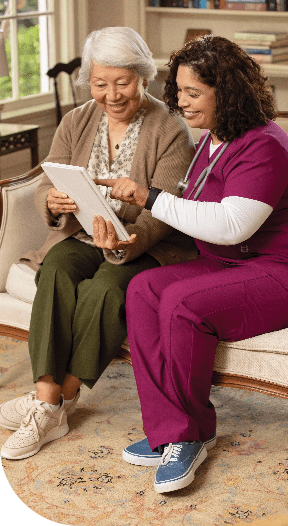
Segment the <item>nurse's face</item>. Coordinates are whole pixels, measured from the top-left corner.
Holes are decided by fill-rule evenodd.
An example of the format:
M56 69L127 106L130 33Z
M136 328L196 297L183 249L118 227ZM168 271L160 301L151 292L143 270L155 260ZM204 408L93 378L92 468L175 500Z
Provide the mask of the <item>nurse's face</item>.
M214 89L202 83L189 67L184 65L179 65L176 80L178 88L178 105L183 111L183 115L186 120L188 125L192 128L209 129L214 128L215 124L216 101Z

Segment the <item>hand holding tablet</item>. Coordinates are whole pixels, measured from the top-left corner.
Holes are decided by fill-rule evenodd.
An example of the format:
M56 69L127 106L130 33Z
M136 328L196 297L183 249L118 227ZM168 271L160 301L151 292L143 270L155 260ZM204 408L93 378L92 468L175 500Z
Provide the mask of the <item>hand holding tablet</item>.
M94 215L102 216L105 221L111 221L115 229L117 238L122 241L129 241L130 237L125 228L88 174L85 168L76 166L45 162L41 166L57 190L69 196L69 201L73 200L78 207L75 209L67 210L67 212L73 212L87 233L93 236L93 219ZM74 207L73 203L67 203L68 207Z

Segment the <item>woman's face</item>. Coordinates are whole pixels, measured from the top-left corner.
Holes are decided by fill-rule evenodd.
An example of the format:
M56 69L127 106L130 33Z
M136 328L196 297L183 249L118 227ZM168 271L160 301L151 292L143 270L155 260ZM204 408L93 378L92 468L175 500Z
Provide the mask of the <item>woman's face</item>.
M99 107L115 120L128 122L132 119L142 102L140 93L138 88L139 78L132 70L93 64L90 81L92 97L95 99Z
M178 88L178 105L183 111L183 115L186 120L190 128L210 129L215 126L216 97L215 96L214 89L201 82L188 66L183 65L179 65L176 80Z

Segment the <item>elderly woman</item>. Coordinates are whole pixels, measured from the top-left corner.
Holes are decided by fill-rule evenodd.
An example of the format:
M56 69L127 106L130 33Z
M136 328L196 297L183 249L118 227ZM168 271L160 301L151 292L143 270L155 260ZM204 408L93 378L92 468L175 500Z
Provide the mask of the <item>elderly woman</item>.
M259 65L237 45L221 37L208 36L191 42L170 57L170 71L165 90L165 99L172 113L180 112L191 128L198 127L206 130L202 136L189 172L188 186L182 199L160 189L145 189L126 179L120 184L116 181L111 195L151 210L152 216L195 238L200 254L196 260L146 271L132 279L128 289L126 306L129 343L147 438L126 448L122 457L128 462L146 466L159 464L154 485L157 492L173 491L185 487L193 481L195 470L206 459L207 451L216 443L216 413L209 398L214 361L218 340L233 341L288 327L288 135L272 120L275 116L272 94L267 87Z
M37 384L37 391L7 402L0 407L0 425L16 431L6 442L0 451L3 457L11 459L25 458L37 453L43 444L63 436L68 432L67 417L74 412L79 396L79 389L82 382L91 389L116 354L126 336L125 301L126 288L132 277L144 270L193 257L195 249L188 236L173 235L173 229L157 219L153 219L150 211L110 199L110 189L101 187L104 195L128 231L130 239L127 243L117 240L113 228L108 231L103 218L95 218L93 239L87 235L73 214L77 204L66 195L56 190L45 175L36 194L36 204L51 232L45 244L39 251L26 254L23 260L35 269L39 268L36 276L37 290L32 313L29 338L29 346L34 380ZM185 174L194 153L194 145L186 123L178 116L172 116L163 104L147 93L148 83L155 77L156 69L151 53L140 36L130 28L114 27L93 32L85 43L78 84L91 86L92 100L66 114L58 128L47 161L86 167L91 178L129 178L148 188L151 184L170 193L177 193L177 182Z

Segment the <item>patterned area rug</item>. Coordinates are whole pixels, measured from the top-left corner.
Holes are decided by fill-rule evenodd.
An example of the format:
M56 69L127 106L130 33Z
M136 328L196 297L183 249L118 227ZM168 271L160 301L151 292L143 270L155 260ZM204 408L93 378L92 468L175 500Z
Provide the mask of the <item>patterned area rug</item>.
M123 461L121 455L122 449L128 444L143 438L141 415L132 366L116 359L108 367L93 390L84 387L75 413L69 419L70 433L61 439L45 445L37 455L21 461L1 460L7 478L15 492L26 505L39 515L57 523L74 526L177 526L217 526L247 524L261 526L283 526L288 524L288 436L287 401L247 391L227 388L212 387L211 398L217 410L218 422L218 439L216 447L210 451L206 460L200 467L191 486L173 493L158 494L154 491L153 484L156 468L131 466ZM0 337L0 403L32 390L33 386L27 344L10 338ZM0 447L12 432L0 428Z

